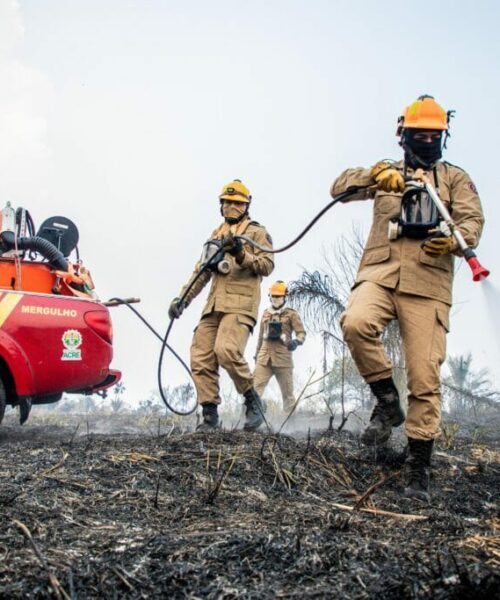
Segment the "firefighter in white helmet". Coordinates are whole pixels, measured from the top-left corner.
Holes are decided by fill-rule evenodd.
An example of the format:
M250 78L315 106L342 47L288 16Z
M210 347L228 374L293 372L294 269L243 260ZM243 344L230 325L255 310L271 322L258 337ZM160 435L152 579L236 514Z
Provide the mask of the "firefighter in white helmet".
M296 310L286 306L288 291L286 283L282 281L276 281L269 290L269 297L271 305L264 311L261 321L256 353L256 365L254 375L254 384L257 392L261 397L269 381L274 376L278 383L282 395L283 409L286 413L290 412L295 404L293 385L293 363L292 354L298 346L304 344L306 333L302 321Z

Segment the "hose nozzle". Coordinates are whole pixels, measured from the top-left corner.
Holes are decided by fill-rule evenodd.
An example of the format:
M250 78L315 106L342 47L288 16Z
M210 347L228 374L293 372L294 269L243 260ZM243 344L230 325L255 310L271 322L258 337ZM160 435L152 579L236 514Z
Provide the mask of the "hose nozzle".
M469 247L462 234L453 221L449 212L439 196L437 192L430 182L425 174L418 176L423 182L428 194L430 195L443 219L454 237L463 253L464 257L472 271L473 281L477 282L482 280L489 276L490 272L481 265L474 251Z
M481 265L477 257L472 255L471 257L466 259L468 264L472 271L473 281L476 282L480 281L488 277L490 273L490 271Z
M467 247L464 250L464 257L472 271L473 281L477 282L482 280L489 276L490 271L483 267L479 261L474 251L471 248Z

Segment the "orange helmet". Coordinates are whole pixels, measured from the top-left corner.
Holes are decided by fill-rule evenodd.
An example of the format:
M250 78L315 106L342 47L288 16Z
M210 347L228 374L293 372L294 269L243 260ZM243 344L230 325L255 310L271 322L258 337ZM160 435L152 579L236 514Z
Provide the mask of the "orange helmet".
M422 95L405 109L404 114L399 117L397 134L400 135L404 129L426 129L448 131L449 120L452 115L453 111L446 112L435 100L432 96L426 95Z
M281 280L279 280L272 284L272 285L269 290L269 295L272 296L285 296L288 294L288 290L287 286L285 282Z

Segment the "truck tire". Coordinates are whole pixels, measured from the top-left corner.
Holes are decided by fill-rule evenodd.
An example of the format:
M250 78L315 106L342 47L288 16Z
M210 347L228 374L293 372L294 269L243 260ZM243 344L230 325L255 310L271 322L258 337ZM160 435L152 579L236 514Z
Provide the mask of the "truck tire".
M5 413L6 403L6 390L3 382L1 378L0 379L0 425L2 421Z

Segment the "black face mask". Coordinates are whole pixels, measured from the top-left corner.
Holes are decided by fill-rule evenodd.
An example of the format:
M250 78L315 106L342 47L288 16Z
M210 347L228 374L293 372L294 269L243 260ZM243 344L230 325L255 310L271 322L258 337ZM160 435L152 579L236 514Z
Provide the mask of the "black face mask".
M428 169L433 167L442 157L442 143L441 136L437 139L430 142L426 142L414 139L415 133L418 133L418 130L405 130L402 143L403 148L405 152L405 161L407 165L414 169L421 168Z

